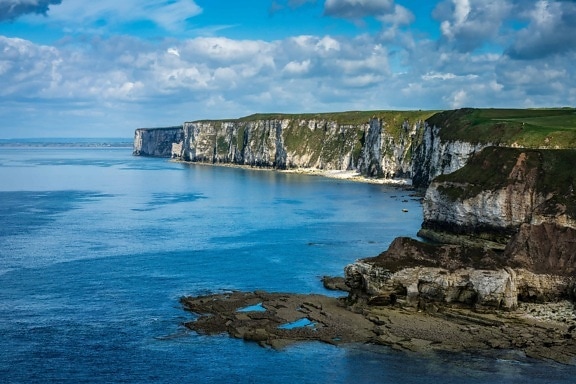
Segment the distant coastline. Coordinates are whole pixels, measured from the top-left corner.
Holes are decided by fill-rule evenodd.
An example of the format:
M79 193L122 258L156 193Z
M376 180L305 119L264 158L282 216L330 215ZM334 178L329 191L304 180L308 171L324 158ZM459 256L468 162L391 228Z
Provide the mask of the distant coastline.
M88 147L92 148L101 147L115 147L122 148L126 147L131 148L133 145L133 138L15 138L13 139L0 139L0 147L56 147L60 148L65 147Z

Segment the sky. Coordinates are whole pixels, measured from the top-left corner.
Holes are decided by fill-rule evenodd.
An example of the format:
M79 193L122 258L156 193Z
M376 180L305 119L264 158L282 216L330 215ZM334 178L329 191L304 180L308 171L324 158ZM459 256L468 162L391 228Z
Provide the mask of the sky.
M0 138L83 137L132 137L135 128L173 126L192 120L237 118L256 113L304 113L361 110L439 110L466 107L500 107L519 108L576 106L576 0L156 0L0 0Z

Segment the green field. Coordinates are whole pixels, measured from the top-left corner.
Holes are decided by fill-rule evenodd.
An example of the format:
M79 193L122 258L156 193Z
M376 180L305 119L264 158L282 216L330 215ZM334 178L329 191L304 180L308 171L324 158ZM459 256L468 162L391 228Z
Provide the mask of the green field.
M463 109L443 112L435 115L427 121L442 128L440 134L443 140L458 140L474 142L490 143L500 145L514 145L535 148L576 148L576 109L570 108L562 108L552 109Z
M199 120L203 122L210 121L240 121L245 122L263 120L282 120L286 119L295 120L315 120L332 121L342 125L356 125L367 124L372 118L380 119L384 121L392 127L399 127L406 120L410 121L425 120L436 114L439 111L399 111L374 110L370 111L352 111L336 112L314 113L289 114L283 113L259 113L235 119L219 120Z

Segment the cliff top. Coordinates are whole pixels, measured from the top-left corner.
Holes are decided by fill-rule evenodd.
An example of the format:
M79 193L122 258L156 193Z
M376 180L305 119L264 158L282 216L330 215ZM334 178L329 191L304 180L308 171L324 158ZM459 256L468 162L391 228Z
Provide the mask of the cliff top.
M353 125L367 123L374 118L381 119L387 121L396 121L401 123L405 120L426 120L439 111L408 111L373 110L371 111L352 111L336 112L291 114L283 113L258 113L243 117L234 119L202 120L191 121L194 122L221 122L244 121L273 120L282 120L286 119L303 120L320 120L333 121L342 124L349 124Z
M496 145L503 145L533 148L576 148L576 108L524 109L478 109L466 108L437 113L428 119L428 123L440 127L440 138L445 141L463 141L475 143L488 143Z
M441 129L439 135L443 141L462 141L476 143L533 148L576 148L576 108L522 109L499 109L495 108L485 109L464 108L455 110L442 111L426 110L399 111L383 110L333 112L292 114L284 113L258 113L238 118L226 119L203 119L191 121L192 123L225 122L244 122L268 120L315 120L332 121L342 125L353 125L366 124L372 119L380 119L392 126L399 126L405 121L414 121L425 120L431 125L435 125ZM166 127L166 129L174 129L179 127ZM140 128L143 130L155 128Z

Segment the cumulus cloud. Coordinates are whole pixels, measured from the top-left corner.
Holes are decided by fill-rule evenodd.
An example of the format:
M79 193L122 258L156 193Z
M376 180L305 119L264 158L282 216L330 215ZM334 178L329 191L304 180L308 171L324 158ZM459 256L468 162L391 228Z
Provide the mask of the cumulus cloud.
M386 23L397 26L400 25L407 25L411 24L414 20L414 16L412 12L406 8L400 5L396 4L391 12L378 17L379 20Z
M289 75L300 75L308 73L309 70L311 65L311 61L309 58L308 60L300 61L291 61L285 65L283 69L284 73L288 74Z
M556 55L536 60L520 61L504 56L499 62L495 69L498 80L504 87L504 91L510 94L515 98L523 100L529 106L555 105L559 106L576 105L576 95L573 90L576 89L576 68L573 64L576 60L576 51L565 55Z
M350 19L360 19L371 16L374 17L388 14L394 10L394 0L326 0L324 8L324 14L328 16Z
M103 105L131 102L140 104L161 98L163 103L201 103L204 113L209 113L205 103L209 100L224 100L242 107L235 113L241 115L255 109L248 106L249 101L266 94L270 95L266 104L258 104L257 111L272 110L296 111L314 109L321 104L331 105L336 102L349 103L353 94L343 91L362 88L375 91L390 74L386 50L362 39L336 39L332 37L301 36L273 42L207 37L190 39L183 41L148 42L126 37L119 37L86 41L73 40L61 43L58 48L37 45L25 40L4 37L0 39L0 51L5 52L4 59L0 65L1 100L19 99L23 95L36 100L91 100ZM302 94L304 89L309 94L305 103ZM83 44L82 50L78 50L79 44ZM155 110L160 115L164 112Z
M523 3L518 4L520 15L523 15L528 22L527 26L519 31L514 42L507 50L507 55L514 59L529 60L576 51L576 2L572 1L550 1L540 0L535 2L531 2L530 7Z
M562 54L576 49L576 2L564 0L443 0L434 8L433 17L440 22L440 30L442 37L440 42L443 46L463 52L470 52L486 46L500 46L510 58L528 60L558 54Z
M0 0L0 21L13 20L25 14L47 14L50 5L56 5L61 4L61 0Z
M504 0L444 0L438 4L433 13L434 18L440 22L440 27L443 38L447 44L449 44L461 52L472 51L483 46L486 43L493 42L493 39L498 36L503 24L513 8L511 2Z

